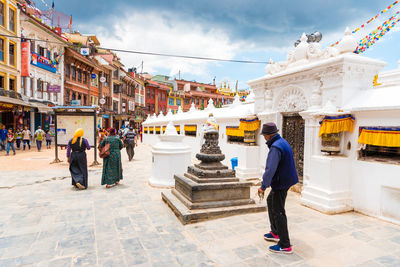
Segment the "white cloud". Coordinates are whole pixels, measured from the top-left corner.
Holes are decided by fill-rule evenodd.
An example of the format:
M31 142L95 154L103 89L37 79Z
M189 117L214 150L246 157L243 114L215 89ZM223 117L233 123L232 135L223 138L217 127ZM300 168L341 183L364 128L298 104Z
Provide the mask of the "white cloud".
M189 21L179 21L173 14L161 11L153 12L149 12L133 11L131 10L117 18L111 18L109 23L110 27L107 28L103 26L86 24L77 26L84 31L96 34L100 41L102 47L149 52L186 55L191 56L231 59L245 47L245 43L233 42L226 33L217 28L206 29L203 25L193 24ZM179 71L183 74L188 73L199 77L203 77L209 79L213 75L208 71L210 64L219 64L208 61L190 59L185 59L166 57L141 55L118 52L117 53L127 68L140 65L141 61L144 61L144 71L155 74L160 69L168 69L171 76L177 75Z

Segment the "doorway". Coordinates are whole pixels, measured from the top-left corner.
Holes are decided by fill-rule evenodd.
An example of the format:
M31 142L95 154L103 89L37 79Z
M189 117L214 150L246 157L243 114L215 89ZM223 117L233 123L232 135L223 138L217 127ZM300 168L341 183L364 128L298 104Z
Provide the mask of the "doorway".
M304 155L304 138L305 124L303 119L297 112L292 114L284 114L282 124L282 134L283 138L287 140L291 147L293 151L294 158L299 179L299 183L302 184L303 182L303 177Z

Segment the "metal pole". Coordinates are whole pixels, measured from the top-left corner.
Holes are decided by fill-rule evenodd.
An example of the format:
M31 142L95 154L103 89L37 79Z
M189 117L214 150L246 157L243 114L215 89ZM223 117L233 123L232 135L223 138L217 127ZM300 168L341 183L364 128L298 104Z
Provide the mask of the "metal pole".
M94 110L94 162L89 166L96 166L101 164L97 161L97 133L96 135L97 129L97 121L96 110Z
M57 134L58 136L57 132L58 128L57 123L57 112L55 112L55 158L53 162L51 162L51 164L56 163L62 162L61 161L60 159L59 161L58 154L58 141Z

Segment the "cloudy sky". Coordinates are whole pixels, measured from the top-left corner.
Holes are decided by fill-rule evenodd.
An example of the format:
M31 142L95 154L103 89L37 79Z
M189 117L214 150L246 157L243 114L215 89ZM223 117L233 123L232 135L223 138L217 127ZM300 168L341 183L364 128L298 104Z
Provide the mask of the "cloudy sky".
M353 29L361 25L395 0L324 0L248 0L244 1L234 0L142 0L55 0L55 9L73 16L73 28L83 33L97 34L102 47L151 52L217 58L262 61L268 61L270 57L275 61L285 60L287 52L302 33L322 32L323 36L321 43L323 48L340 39L346 26ZM143 61L143 71L153 74L162 74L183 79L209 83L216 77L217 86L223 81L229 81L232 87L239 81L239 89L248 88L246 81L265 75L265 64L246 64L202 61L123 53L117 53L126 67L139 67ZM364 54L369 57L378 58L388 62L386 69L396 68L400 55L398 45L400 41L400 21L398 26L390 32ZM388 12L382 15L365 29L356 34L357 40L363 37L400 9L400 3ZM45 9L44 2L51 6L51 0L36 0L38 7Z

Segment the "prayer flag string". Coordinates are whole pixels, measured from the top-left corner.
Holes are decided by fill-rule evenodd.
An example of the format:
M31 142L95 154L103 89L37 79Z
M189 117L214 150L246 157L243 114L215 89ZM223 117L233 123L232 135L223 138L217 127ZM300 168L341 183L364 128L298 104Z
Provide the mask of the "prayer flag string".
M361 29L365 27L365 26L373 21L379 17L380 15L385 13L398 3L399 2L398 0L394 2L386 8L380 11L380 12L370 19L365 23L360 26L356 28L352 31L353 34L357 32ZM339 44L340 41L338 41L331 45L331 47L332 47L338 44Z

